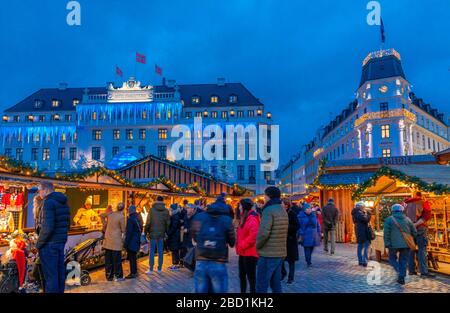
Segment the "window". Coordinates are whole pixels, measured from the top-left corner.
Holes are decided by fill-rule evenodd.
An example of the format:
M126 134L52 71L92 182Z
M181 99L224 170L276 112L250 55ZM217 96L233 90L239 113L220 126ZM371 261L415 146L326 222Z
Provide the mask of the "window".
M157 149L158 155L158 157L161 158L165 159L167 156L167 146L163 145L159 146L158 147L158 151Z
M38 133L33 133L32 137L32 141L36 143L40 141L40 134Z
M249 183L255 183L256 181L256 165L249 165Z
M38 148L32 148L31 151L31 160L33 161L37 161L38 157Z
M116 140L120 140L120 130L118 129L114 129L113 132L113 139Z
M161 139L167 139L167 129L160 129L162 128L158 129L158 138Z
M94 119L94 122L97 118L97 114L94 110L94 113L93 111L91 117L93 121Z
M55 99L53 99L52 102L52 107L59 107L60 101Z
M254 110L248 110L248 117L254 117L255 115L255 114Z
M214 95L212 95L210 100L211 102L211 104L217 104L219 101L219 97Z
M58 148L58 160L64 160L65 158L65 148Z
M155 114L155 118L157 119L161 119L161 115L159 111L158 110Z
M417 140L418 141L416 141L419 146L420 144L420 134L418 131L416 134Z
M102 131L97 129L94 129L92 132L92 140L96 140L97 141L102 139Z
M383 149L382 152L382 157L387 158L391 156L391 149Z
M67 134L63 133L62 132L60 140L63 142L67 141L66 140L66 135Z
M13 117L13 121L16 122L20 122L20 116L17 115Z
M70 122L72 120L72 116L68 114L66 115L65 116L65 120L66 122Z
M365 141L368 142L369 142L369 133L367 130L365 133Z
M48 148L44 148L42 154L42 160L49 160L50 158L50 149Z
M12 154L11 150L12 152L11 148L5 148L5 152L4 155L9 158L11 157L11 152Z
M59 114L55 114L53 115L52 116L52 120L55 121L60 121L60 115Z
M42 107L42 101L38 99L37 98L34 102L34 108L38 109Z
M244 117L244 112L242 111L237 111L237 116L240 118Z
M71 160L76 160L77 158L77 148L75 147L71 147L69 151L70 156L69 154L70 161Z
M73 99L72 103L74 107L78 105L80 101L78 100L80 99Z
M192 104L199 104L200 102L200 97L198 96L193 96L191 100Z
M384 138L390 138L390 125L382 125L381 128L381 137Z
M237 168L238 180L244 180L245 178L245 169L243 165L238 165Z
M264 180L267 182L271 180L271 172L269 171L264 171Z
M100 147L92 147L92 152L91 154L92 160L100 160L100 154L101 152Z
M238 97L235 95L230 95L229 99L229 103L237 103Z
M388 102L382 102L384 103L380 103L380 111L388 111L389 109L389 107Z
M227 119L228 117L228 112L227 111L223 111L221 112L221 116L223 119Z
M185 112L185 118L192 118L192 112Z
M355 147L355 139L353 138L352 137L351 144L352 149L356 148Z
M422 135L422 142L423 150L427 149L426 148L425 137L426 136Z
M112 155L113 157L118 154L119 150L119 147L117 146L113 146L112 149Z
M133 130L131 129L127 129L126 132L126 136L127 140L133 140Z
M45 115L39 115L39 122L45 122Z
M146 139L146 129L139 129L139 139L144 140Z
M195 117L202 117L202 112L196 112L195 115Z
M216 111L212 111L211 114L212 119L213 118L217 118L218 116L218 112Z
M431 141L429 137L428 138L428 149L431 149Z
M141 114L142 119L145 119L143 120L147 119L147 111L145 110L143 111L142 112L142 116Z
M211 166L210 168L210 172L213 176L217 176L218 168L217 166Z
M138 148L138 152L143 156L145 156L146 155L145 146L139 146Z

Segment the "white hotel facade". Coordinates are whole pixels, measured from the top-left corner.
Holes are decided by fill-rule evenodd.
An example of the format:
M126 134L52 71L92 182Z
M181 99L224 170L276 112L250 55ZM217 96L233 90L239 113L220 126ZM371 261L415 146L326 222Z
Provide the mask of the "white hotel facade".
M56 88L48 88L39 90L3 112L0 132L1 154L30 164L35 167L48 172L71 172L94 166L105 166L112 169L120 168L130 162L150 154L165 159L174 160L169 149L177 138L171 138L172 126L179 124L186 124L193 130L194 117L202 117L203 128L210 124L218 125L225 130L225 125L259 126L272 124L272 115L264 110L264 105L240 83L226 83L224 79L220 79L214 84L177 85L175 81L170 80L159 86L143 85L132 77L120 86L115 86L111 83L102 88L69 88L65 83ZM185 160L177 161L183 164L208 173L231 183L237 183L259 193L269 184L273 184L274 172L264 172L260 170L263 161L259 158L253 161L248 158L250 146L247 139L244 150L237 149L236 139L234 153L245 155L243 160L224 161L215 160L211 161L195 160L194 149L185 152ZM191 136L203 136L192 132Z
M335 160L373 158L384 158L401 156L424 155L444 150L450 146L448 122L443 114L419 98L413 93L411 83L407 80L402 67L400 54L393 49L371 52L363 61L361 81L356 93L356 99L352 102L333 120L318 130L316 136L303 148L302 157L296 160L302 164L293 165L294 168L304 168L304 177L300 178L304 185L312 184L317 173L320 159ZM287 171L291 170L288 165L281 169L279 182L287 192L291 177ZM299 192L306 192L305 188Z

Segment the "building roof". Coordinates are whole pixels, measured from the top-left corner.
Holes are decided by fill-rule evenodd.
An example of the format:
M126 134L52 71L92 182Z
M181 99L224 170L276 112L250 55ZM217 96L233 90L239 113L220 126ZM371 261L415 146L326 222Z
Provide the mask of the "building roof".
M338 173L324 174L319 177L319 183L322 185L332 186L343 185L352 185L361 184L368 180L375 175L375 172L352 172L350 173Z
M375 80L392 77L396 77L400 76L406 79L400 60L394 55L388 55L378 58L372 58L363 66L361 79L359 87L361 87L365 82Z
M177 85L180 95L185 107L230 106L236 107L243 106L257 106L264 105L241 83L224 83L222 84L195 84ZM87 88L89 95L100 94L107 94L107 87L84 87L82 88L47 88L41 89L26 98L15 105L5 110L5 113L22 112L68 111L75 111L73 104L74 99L82 100L84 92ZM159 86L153 86L155 92L175 92L175 88L164 85ZM61 101L58 107L52 107L52 99ZM211 96L218 96L218 103L211 104ZM234 103L230 103L230 96L237 96L237 101ZM36 109L35 104L36 100L42 101L40 107ZM192 99L195 96L199 97L199 103L193 103Z

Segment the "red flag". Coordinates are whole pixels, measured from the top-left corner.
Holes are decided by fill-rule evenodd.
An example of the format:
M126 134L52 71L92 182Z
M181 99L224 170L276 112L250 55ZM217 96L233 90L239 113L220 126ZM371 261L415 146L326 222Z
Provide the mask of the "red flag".
M156 74L161 75L162 75L162 68L155 64L155 70Z
M121 77L123 76L123 73L121 69L117 66L116 67L116 74Z
M136 62L144 64L146 64L146 56L142 54L136 53Z

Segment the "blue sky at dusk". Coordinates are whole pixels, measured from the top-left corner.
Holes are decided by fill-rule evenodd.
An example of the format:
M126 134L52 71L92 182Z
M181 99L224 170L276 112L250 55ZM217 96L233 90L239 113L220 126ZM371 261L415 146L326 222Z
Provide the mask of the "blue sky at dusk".
M123 1L103 0L79 0L82 10L82 25L77 27L66 25L66 0L0 1L0 110L5 109L39 89L45 87L57 87L59 82L67 82L70 87L103 86L109 81L118 81L114 71L116 63L122 68L125 77L134 74L136 51L146 54L148 65L137 67L137 78L145 83L158 84L162 81L154 74L153 63L162 66L166 79L174 79L179 83L214 83L217 77L225 77L228 82L242 82L263 102L281 128L281 157L283 163L313 137L317 129L339 113L355 96L361 73L361 64L368 52L381 48L379 27L366 25L367 0L317 1L255 0L204 0L200 1L144 0ZM448 115L450 111L450 0L413 1L409 0L382 1L382 12L387 38L385 48L395 48L402 56L403 67L407 78L413 85L416 95Z

